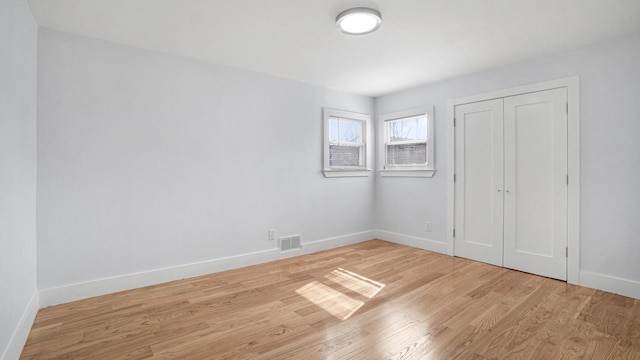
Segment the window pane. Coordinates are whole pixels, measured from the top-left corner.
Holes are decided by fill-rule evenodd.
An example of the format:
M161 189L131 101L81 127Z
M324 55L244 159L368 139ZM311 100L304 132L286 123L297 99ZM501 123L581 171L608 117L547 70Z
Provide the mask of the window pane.
M403 119L391 121L387 122L389 141L391 142L404 141L427 140L427 117L423 115L421 116L411 117Z
M332 142L338 142L339 140L339 122L340 122L338 118L330 118L329 121L329 141Z
M409 144L387 145L387 164L403 165L414 164L419 164L423 165L427 163L427 148L426 143L420 143L418 144Z
M360 162L360 146L351 146L329 145L329 158L330 166L336 166L340 167L345 166L350 166L357 167L362 166Z
M329 133L329 141L333 142L346 143L362 143L362 121L344 119L340 118L335 118L333 117L329 119Z

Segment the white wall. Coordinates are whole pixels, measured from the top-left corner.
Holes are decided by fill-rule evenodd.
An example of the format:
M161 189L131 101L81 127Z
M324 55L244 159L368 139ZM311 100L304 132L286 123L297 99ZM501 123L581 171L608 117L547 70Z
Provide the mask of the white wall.
M373 102L371 98L330 91L315 86L76 36L41 28L39 37L38 82L38 285L42 291L103 279L275 249L278 243L268 240L268 228L276 228L278 235L302 234L303 244L372 230L374 226L374 177L326 179L322 174L322 110L323 106L364 113L373 112Z
M638 218L640 211L640 110L638 103L640 94L640 33L594 46L539 58L534 60L445 82L420 87L381 97L376 100L376 113L384 114L431 104L435 105L436 149L436 175L430 179L377 178L377 225L380 230L446 243L447 209L446 187L447 161L446 127L447 111L446 103L449 99L576 75L580 76L581 146L581 243L580 255L582 284L637 296L640 292L640 222ZM424 232L424 223L427 219L433 221L433 232Z
M37 309L36 270L36 76L37 26L25 0L9 0L0 2L0 358L12 359L18 358Z

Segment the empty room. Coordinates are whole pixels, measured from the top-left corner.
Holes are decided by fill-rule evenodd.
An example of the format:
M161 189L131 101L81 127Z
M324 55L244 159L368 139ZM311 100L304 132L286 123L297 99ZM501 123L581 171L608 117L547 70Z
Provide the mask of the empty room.
M0 359L640 359L640 0L372 0L237 0L0 0Z

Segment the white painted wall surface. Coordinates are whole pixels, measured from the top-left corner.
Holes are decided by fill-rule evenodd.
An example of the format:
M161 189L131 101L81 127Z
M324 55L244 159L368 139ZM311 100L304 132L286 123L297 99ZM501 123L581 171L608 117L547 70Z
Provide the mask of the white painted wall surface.
M374 177L326 179L322 174L322 110L323 106L364 113L373 112L372 98L340 93L301 83L76 36L41 28L39 39L38 112L38 284L44 290L90 281L274 249L278 242L268 240L268 229L275 228L278 236L302 234L303 244L374 229Z
M18 358L37 309L36 266L36 92L37 26L25 0L8 0L0 2L0 359Z
M640 94L640 33L597 45L544 57L487 72L399 92L376 99L376 114L384 114L431 104L435 105L436 149L436 175L430 179L417 179L377 178L376 222L378 229L446 243L447 205L446 193L447 153L446 135L447 99L471 95L576 75L580 76L581 156L581 284L603 288L620 281L620 286L609 287L610 292L628 286L627 294L640 294L640 236L640 186L640 110L638 103ZM427 219L433 222L433 232L424 232L424 223Z

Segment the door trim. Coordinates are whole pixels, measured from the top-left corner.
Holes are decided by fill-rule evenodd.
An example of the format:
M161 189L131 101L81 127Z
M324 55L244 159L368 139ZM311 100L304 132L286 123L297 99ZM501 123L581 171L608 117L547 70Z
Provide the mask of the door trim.
M567 263L567 282L573 284L579 284L580 256L580 183L579 104L579 76L574 76L559 79L468 96L448 100L447 105L448 114L447 119L447 192L448 205L447 220L448 233L447 238L447 251L449 255L454 255L454 239L453 234L455 221L454 217L455 211L454 173L455 169L455 135L454 126L455 106L464 104L501 98L535 92L561 88L567 88L568 114L568 137L567 141L568 151L568 175L569 179L567 213L567 246L568 250Z

